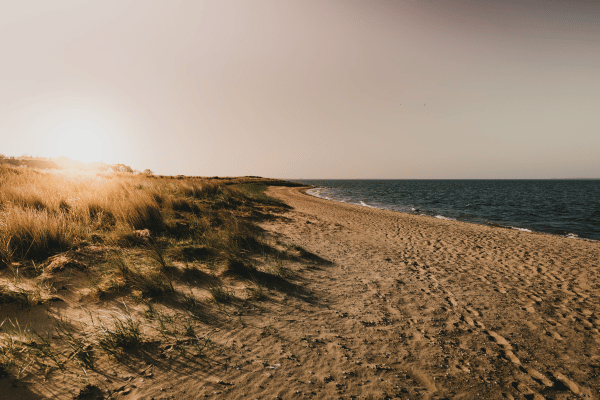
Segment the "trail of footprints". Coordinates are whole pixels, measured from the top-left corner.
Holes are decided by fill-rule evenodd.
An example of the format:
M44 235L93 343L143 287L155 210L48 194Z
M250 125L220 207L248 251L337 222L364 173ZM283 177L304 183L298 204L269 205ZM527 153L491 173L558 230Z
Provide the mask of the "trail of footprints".
M508 284L521 292L522 296L516 298L521 304L523 310L531 314L536 314L536 307L541 306L544 301L542 297L547 298L562 298L562 304L547 304L555 308L556 312L564 318L566 322L576 322L596 335L596 340L600 343L600 317L590 310L597 307L598 299L593 299L573 282L566 282L564 278L550 271L545 267L539 266L530 271L525 271L526 265L519 268L512 267L502 268L495 263L492 267L484 264L480 275L475 277L486 286L501 294L508 294L508 289L501 281L513 280L513 285ZM535 291L533 286L543 286L551 290L542 294ZM560 333L551 330L550 335L557 340L561 340ZM454 267L455 271L468 272L460 267ZM447 301L454 306L451 295ZM539 282L532 278L532 274L538 278ZM581 312L572 311L582 308ZM558 324L549 322L553 327Z
M456 308L456 312L460 314L461 320L472 328L478 329L484 333L502 349L504 357L512 363L522 372L527 373L531 378L545 386L550 387L554 386L555 382L560 382L570 390L574 394L579 395L582 393L578 385L574 382L559 372L552 372L554 382L542 373L528 366L524 366L517 356L513 353L513 347L508 340L496 332L486 328L482 322L475 320L465 313L461 313L458 309L458 304L451 292L447 291L448 295L447 299L452 306ZM545 399L542 395L529 388L526 384L520 382L516 384L517 389L525 395L531 395L533 399ZM474 317L479 317L480 313L471 307L464 308L469 311ZM542 301L538 297L536 301Z
M528 399L544 399L543 395L535 391L532 387L546 394L545 388L553 388L562 391L567 390L576 395L588 394L589 390L582 387L554 369L560 368L557 363L543 364L543 357L537 358L536 368L555 366L540 371L534 368L524 349L533 352L532 341L520 343L518 336L527 330L512 330L517 335L508 339L499 334L501 322L494 324L494 317L487 308L475 305L480 311L471 306L474 292L491 293L490 297L500 309L502 302L513 308L516 301L517 313L529 321L529 326L546 334L550 347L553 340L558 344L566 342L560 333L567 328L572 331L589 333L600 344L600 313L598 293L586 291L583 279L567 279L567 277L580 276L575 272L585 264L598 264L592 260L578 259L567 260L560 257L559 249L553 254L539 254L535 251L518 251L520 243L515 241L515 253L508 241L501 247L495 247L494 238L477 235L456 243L452 237L446 237L451 247L470 249L464 254L445 252L446 242L428 237L427 247L421 246L423 234L399 229L400 234L386 237L380 244L382 252L366 254L364 259L376 259L385 251L386 262L397 258L405 266L395 290L396 280L390 288L393 293L383 301L383 315L387 312L408 324L406 328L399 326L404 337L412 330L421 332L420 336L437 345L436 335L429 334L441 324L405 318L410 315L436 316L431 307L436 306L448 311L440 312L446 323L455 321L465 327L463 337L467 346L469 340L488 340L504 359L500 367L515 370L513 387ZM360 292L365 301L380 291L380 287L366 284ZM467 370L469 354L464 357L455 357L459 369ZM393 307L392 295L401 293L399 307ZM410 290L408 285L410 279L417 279L416 285L409 285L417 291ZM542 259L548 266L537 263L536 259ZM513 398L509 393L503 393L506 398ZM455 355L462 351L455 346ZM381 277L370 276L377 282ZM577 378L584 384L581 373ZM520 380L523 373L529 378ZM531 380L539 384L533 387ZM323 242L316 240L322 248ZM479 356L473 355L471 362ZM491 326L485 326L483 319ZM385 246L389 240L391 247ZM573 336L567 335L569 341Z
M415 264L411 270L416 275L416 279L422 282L428 280L434 292L425 288L420 289L426 295L435 296L435 289L441 289L446 302L450 305L460 320L470 328L484 334L499 347L504 358L512 363L515 369L526 374L532 379L547 388L562 386L578 396L582 395L582 390L576 383L558 371L551 371L546 375L530 366L523 363L515 353L515 348L506 338L491 329L487 329L484 323L479 320L481 314L471 306L461 307L455 294L441 286L440 282L431 272L443 273L441 269L425 269ZM569 317L574 321L581 323L585 328L597 334L600 320L592 311L586 308L581 308L582 304L588 303L587 297L579 300L577 296L565 298L567 304L553 306L563 310L563 318ZM517 297L524 311L536 315L536 306L540 306L544 300L534 290L528 289L535 285L528 278L520 278L521 286L513 286L513 290L518 290L521 296ZM532 389L523 382L515 382L514 387L527 398L540 400L546 397ZM480 276L480 281L502 294L508 294L507 289L499 281L498 277L491 276L491 280ZM552 319L539 316L539 320L547 323L548 327L560 327L562 324ZM563 339L556 330L548 329L546 334L559 342ZM551 282L562 282L557 278L552 276ZM548 274L547 270L543 269L537 272ZM455 268L454 274L457 269L461 272L468 273L460 268ZM572 315L575 309L579 310L578 315ZM497 275L492 271L486 270L491 275ZM461 313L461 309L468 311ZM548 298L548 292L544 297Z
M522 362L516 354L514 346L504 337L498 333L488 328L478 319L482 316L477 310L469 306L461 307L455 294L449 290L445 290L432 272L442 272L438 270L433 270L424 271L421 267L412 268L417 280L423 283L427 280L429 289L425 287L420 289L424 294L434 297L441 290L446 301L459 317L461 321L473 330L484 334L499 347L504 358L510 362L516 370L527 375L534 381L547 388L555 387L561 390L568 389L574 394L580 396L584 394L579 385L558 371L549 371L545 374ZM573 321L577 321L592 332L597 333L597 327L600 320L591 310L584 308L578 308L578 315L572 315L577 305L581 306L580 302L574 305L573 298L566 298L566 304L553 306L563 310L563 318L570 317ZM515 288L511 290L517 290L521 295L518 299L521 303L523 310L532 314L536 313L535 307L541 305L544 300L534 290ZM513 386L527 398L541 400L546 397L531 388L524 382L515 382ZM547 323L548 327L560 327L561 323L551 318L539 316L539 320ZM555 330L548 329L547 335L558 341L562 340L561 335ZM508 291L501 285L485 280L491 286L496 285L497 292L504 294ZM532 281L524 280L525 288L533 286ZM429 338L424 331L415 327L425 338ZM417 321L409 320L410 326L415 326ZM543 293L544 297L548 298L548 293ZM461 366L464 370L468 370L465 366ZM585 298L583 303L587 302Z

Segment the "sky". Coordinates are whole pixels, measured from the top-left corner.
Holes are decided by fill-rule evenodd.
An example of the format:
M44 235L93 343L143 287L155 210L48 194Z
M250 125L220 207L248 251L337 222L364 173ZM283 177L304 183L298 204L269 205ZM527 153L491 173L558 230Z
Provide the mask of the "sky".
M62 155L86 162L120 163L166 175L223 176L253 175L291 179L359 179L600 178L600 2L577 0L456 0L338 1L316 0L256 1L236 0L192 1L120 0L27 0L2 2L0 9L0 155L56 157Z

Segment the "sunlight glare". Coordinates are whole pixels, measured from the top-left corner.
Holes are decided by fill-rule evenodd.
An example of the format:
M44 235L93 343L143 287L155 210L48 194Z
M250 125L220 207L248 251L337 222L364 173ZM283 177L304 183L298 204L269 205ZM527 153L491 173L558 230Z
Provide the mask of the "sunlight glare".
M55 142L55 154L68 157L74 160L86 163L100 161L104 161L103 158L107 156L107 136L100 127L92 122L84 120L72 120L59 125L51 132Z

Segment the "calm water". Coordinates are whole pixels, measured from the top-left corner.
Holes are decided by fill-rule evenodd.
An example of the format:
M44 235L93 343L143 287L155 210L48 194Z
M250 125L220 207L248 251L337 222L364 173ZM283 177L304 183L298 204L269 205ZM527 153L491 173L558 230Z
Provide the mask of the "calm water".
M365 206L483 224L497 225L564 236L600 240L600 180L301 180L301 182L317 187L307 192L318 197Z

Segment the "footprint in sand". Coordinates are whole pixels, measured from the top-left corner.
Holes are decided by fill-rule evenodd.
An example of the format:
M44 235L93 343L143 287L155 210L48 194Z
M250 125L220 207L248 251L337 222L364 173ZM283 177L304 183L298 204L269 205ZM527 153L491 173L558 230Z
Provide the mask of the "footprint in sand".
M530 313L535 313L535 310L533 306L529 305L522 307L522 309Z
M584 300L587 300L589 297L589 295L583 291L576 288L574 288L574 291L577 296L579 296L580 299L577 300L580 302Z
M538 400L543 400L546 398L545 397L538 393L534 391L528 386L525 384L521 382L517 383L516 382L512 384L517 390L523 394L527 399Z
M475 327L475 324L473 320L469 317L465 315L462 315L462 319L469 325L473 327Z
M447 296L447 300L453 307L457 307L458 305L457 301L451 296L449 296L448 298Z
M543 275L546 274L547 270L548 269L542 266L537 266L537 272Z
M532 378L541 383L545 386L549 387L553 386L553 382L541 373L538 371L532 368L521 367L521 370L531 376Z
M575 394L577 395L581 393L581 392L578 386L571 380L559 372L554 372L553 375L556 380L560 382Z
M517 356L510 350L505 350L504 355L506 359L517 365L521 365L521 363Z
M476 310L473 308L469 306L467 306L466 309L472 314L477 317L481 316L480 315L480 313Z
M554 331L550 331L549 334L551 337L558 341L562 341L562 336L558 333Z
M503 337L497 333L493 331L488 330L486 333L496 341L496 343L508 350L511 350L512 348L511 344Z
M536 302L539 303L543 302L542 301L542 299L532 294L530 294L529 297L530 298Z

